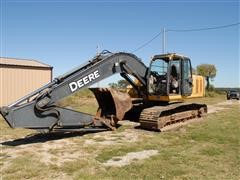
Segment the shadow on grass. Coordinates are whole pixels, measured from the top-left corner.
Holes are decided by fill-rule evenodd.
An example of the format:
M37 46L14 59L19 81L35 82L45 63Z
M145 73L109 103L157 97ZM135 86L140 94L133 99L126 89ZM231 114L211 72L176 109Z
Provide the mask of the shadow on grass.
M32 134L25 137L13 140L2 142L0 144L6 146L16 146L30 144L39 143L43 143L54 140L64 139L78 136L82 136L86 134L101 132L105 131L107 130L100 130L98 131L93 131L75 132L56 132L45 134L37 133L39 134Z

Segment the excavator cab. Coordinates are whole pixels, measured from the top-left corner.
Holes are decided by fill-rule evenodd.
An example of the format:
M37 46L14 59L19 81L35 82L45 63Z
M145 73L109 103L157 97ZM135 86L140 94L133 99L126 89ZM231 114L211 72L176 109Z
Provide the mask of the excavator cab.
M149 98L153 100L170 101L172 98L176 100L180 100L186 96L190 96L192 92L192 69L190 59L184 56L175 54L164 54L162 55L155 55L152 59L149 69L148 76L148 88Z

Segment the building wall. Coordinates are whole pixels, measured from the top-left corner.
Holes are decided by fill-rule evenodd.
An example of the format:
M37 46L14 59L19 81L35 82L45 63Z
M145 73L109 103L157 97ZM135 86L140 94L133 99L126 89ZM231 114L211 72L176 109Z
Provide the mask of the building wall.
M39 88L47 83L51 81L52 76L52 72L51 68L33 67L14 66L6 65L1 65L0 68L0 77L1 75L0 82L0 106L4 106L14 102L20 98Z

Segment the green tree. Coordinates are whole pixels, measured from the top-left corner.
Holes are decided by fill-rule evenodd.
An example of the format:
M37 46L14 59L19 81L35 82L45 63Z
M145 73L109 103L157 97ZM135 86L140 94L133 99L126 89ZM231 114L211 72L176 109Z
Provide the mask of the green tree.
M116 89L118 88L118 84L116 83L109 83L109 85L108 83L109 87Z
M119 80L118 83L118 87L121 89L126 89L129 84L129 82L123 79L121 80Z
M121 80L120 80L116 83L111 83L107 84L112 88L119 89L126 89L129 84L129 82L123 79Z
M209 91L210 85L210 80L213 80L215 78L217 71L216 67L214 66L216 65L210 64L200 64L202 65L198 65L197 68L197 73L200 75L205 77L207 82L207 88Z

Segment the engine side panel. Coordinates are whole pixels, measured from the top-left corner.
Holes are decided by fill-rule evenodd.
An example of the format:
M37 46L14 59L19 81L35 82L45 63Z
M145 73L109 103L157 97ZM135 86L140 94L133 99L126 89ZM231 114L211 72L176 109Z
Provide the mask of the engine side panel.
M205 96L205 80L203 76L197 75L193 75L193 85L192 92L191 96L187 97L188 98L203 97Z

